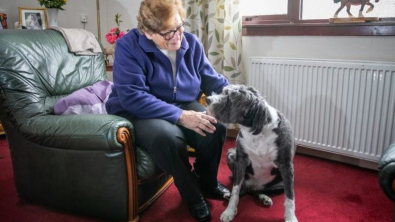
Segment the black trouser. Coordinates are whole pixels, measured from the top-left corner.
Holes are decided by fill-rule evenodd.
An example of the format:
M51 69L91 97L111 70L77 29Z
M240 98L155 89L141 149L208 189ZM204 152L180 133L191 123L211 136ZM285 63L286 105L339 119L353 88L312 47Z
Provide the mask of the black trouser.
M216 128L213 134L205 132L205 137L198 134L194 131L161 119L140 119L130 118L126 117L134 124L136 144L142 148L147 149L160 168L173 176L175 184L179 191L182 198L187 204L195 201L200 197L201 193L196 182L196 176L189 162L188 154L186 145L192 146L195 150L194 170L199 177L199 182L204 184L209 187L215 187L217 183L217 174L222 151L222 147L226 137L226 126L222 123L213 124ZM182 107L184 110L205 111L205 107L197 102L192 102Z

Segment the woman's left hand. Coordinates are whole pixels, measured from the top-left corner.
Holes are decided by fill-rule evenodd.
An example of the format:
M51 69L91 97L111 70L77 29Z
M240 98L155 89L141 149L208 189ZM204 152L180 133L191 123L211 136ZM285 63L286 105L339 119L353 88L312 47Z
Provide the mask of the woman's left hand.
M206 114L206 112L198 112L190 110L184 110L181 115L177 123L178 124L183 126L194 131L203 136L206 136L204 132L212 133L216 130L214 125L213 124L217 123L217 120L213 117Z

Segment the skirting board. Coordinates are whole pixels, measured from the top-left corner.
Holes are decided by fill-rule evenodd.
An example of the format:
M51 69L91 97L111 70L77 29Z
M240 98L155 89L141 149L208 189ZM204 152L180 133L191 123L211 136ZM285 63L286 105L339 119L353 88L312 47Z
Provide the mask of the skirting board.
M297 146L296 153L301 154L303 154L317 157L330 160L344 163L360 167L377 171L378 169L378 164L374 162L356 158L341 155L327 152L313 149L311 148L301 146Z

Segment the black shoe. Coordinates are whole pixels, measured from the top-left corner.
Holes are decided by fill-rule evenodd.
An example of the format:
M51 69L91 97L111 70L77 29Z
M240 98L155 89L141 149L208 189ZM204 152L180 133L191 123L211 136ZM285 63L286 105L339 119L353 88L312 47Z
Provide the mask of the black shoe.
M192 204L189 205L189 209L190 213L194 218L200 222L208 221L211 220L211 214L206 201L201 195L200 199Z
M217 182L217 186L209 188L209 187L202 185L201 187L202 191L206 194L208 198L220 199L224 199L229 200L230 198L230 193L229 189L219 182Z

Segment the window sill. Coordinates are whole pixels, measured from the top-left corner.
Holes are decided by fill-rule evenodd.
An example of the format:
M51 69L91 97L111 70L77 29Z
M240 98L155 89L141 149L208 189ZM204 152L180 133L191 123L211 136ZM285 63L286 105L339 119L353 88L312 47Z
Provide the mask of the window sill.
M266 21L264 22L251 20L247 21L243 18L242 30L242 36L395 36L395 21L383 21L359 23L330 23L323 20L312 22L307 22L293 23L285 20L281 21Z

